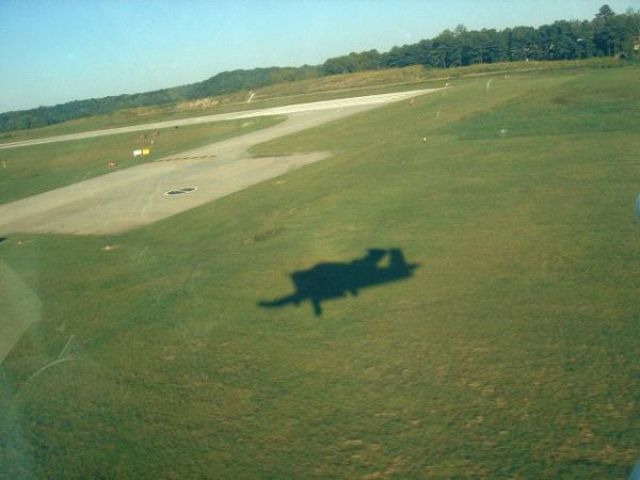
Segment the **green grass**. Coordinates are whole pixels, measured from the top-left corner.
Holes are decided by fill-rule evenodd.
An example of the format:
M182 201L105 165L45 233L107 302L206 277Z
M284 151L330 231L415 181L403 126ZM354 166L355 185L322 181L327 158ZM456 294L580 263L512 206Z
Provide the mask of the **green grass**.
M640 137L630 118L640 105L635 68L588 72L559 72L495 78L487 92L487 78L465 79L446 91L382 108L260 146L256 154L334 149L332 158L185 213L117 237L97 237L14 235L0 245L2 259L42 301L40 322L31 327L1 366L0 464L10 478L425 478L624 479L640 452L638 445L640 365L637 361L640 228L632 210L638 187ZM412 279L362 291L361 295L324 303L324 316L314 318L309 305L264 311L255 302L291 292L288 274L323 261L350 261L372 247L398 247L421 266ZM27 379L58 356L73 334L66 352L72 358ZM601 131L597 126L616 121L618 128ZM528 110L540 113L524 121Z
M116 162L118 169L134 166L143 162L154 161L169 155L270 126L282 121L285 117L264 117L251 120L237 120L158 130L159 136L152 135L155 131L128 133L71 141L0 150L0 177L0 204L75 183L82 180L111 172L108 165L110 161ZM146 143L151 152L149 156L135 158L132 154L133 150L141 148ZM148 135L147 140L143 140L143 135Z
M636 101L640 94L640 83L633 81L638 72L637 68L618 70L613 78L610 72L604 71L593 72L588 76L576 81L568 83L559 88L543 86L512 100L501 109L477 114L443 131L468 139L490 139L502 136L537 136L615 132L632 132L640 122L640 110ZM500 86L492 82L485 85L487 95L501 95ZM606 88L596 89L593 82L606 83Z

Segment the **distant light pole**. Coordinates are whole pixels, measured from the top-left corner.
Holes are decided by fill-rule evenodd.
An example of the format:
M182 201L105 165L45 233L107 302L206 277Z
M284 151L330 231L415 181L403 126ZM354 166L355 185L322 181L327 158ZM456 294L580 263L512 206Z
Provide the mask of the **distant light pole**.
M586 52L584 52L584 45L583 47L584 39L581 37L580 37L576 40L579 45L579 54L581 58L584 58Z

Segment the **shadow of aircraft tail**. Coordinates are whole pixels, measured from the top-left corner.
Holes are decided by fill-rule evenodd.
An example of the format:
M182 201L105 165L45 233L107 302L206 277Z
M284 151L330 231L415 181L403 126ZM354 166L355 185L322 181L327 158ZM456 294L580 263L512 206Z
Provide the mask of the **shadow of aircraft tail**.
M297 305L306 300L310 301L316 316L322 315L322 308L321 303L326 300L344 297L348 293L355 297L364 288L409 278L413 275L413 271L418 267L417 263L407 263L401 249L369 249L364 257L356 259L350 262L320 263L310 269L293 272L290 276L295 289L294 293L272 300L264 300L257 303L262 307L269 308L282 307L292 304ZM387 266L379 266L380 261L388 255L389 262Z

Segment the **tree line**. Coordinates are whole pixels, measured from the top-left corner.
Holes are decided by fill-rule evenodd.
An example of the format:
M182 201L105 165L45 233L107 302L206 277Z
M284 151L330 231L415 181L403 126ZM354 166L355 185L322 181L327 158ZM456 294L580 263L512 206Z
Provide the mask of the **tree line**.
M631 59L636 55L635 50L640 44L640 11L629 10L624 14L616 14L609 6L603 5L592 21L562 20L537 28L522 26L502 30L488 29L469 31L461 24L453 30L446 30L433 39L423 40L415 44L393 47L389 52L381 53L374 50L328 59L322 66L323 74L333 74L392 67L401 67L418 64L430 67L447 68L477 64L534 60L543 61L582 59L617 55Z
M629 9L625 14L617 14L607 5L603 5L591 21L561 20L538 28L522 26L501 30L487 29L472 31L461 25L452 30L445 30L434 38L422 40L414 44L397 46L384 53L372 50L331 58L316 66L260 68L222 72L204 81L178 87L136 94L75 101L53 106L0 114L0 132L41 127L79 118L111 113L117 110L138 107L171 105L179 102L258 88L279 83L339 74L416 65L443 69L476 64L521 61L545 61L583 59L595 57L618 56L628 59L638 58L640 46L640 10Z

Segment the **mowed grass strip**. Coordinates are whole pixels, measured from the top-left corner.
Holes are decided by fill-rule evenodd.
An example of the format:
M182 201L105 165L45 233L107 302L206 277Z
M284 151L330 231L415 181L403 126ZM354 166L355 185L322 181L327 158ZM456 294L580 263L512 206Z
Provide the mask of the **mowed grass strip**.
M121 169L160 159L165 156L239 135L277 124L285 118L275 116L261 118L238 120L122 134L49 144L7 149L0 150L0 203L5 203L64 186L107 173L115 169ZM150 155L143 157L133 157L133 149L150 148ZM110 161L116 165L109 166Z
M558 125L576 125L588 101L616 104L617 88L635 88L634 75L623 69L597 73L559 73L495 79L488 90L485 79L467 80L446 91L345 119L256 148L263 154L333 149L334 157L180 215L118 237L14 236L0 244L2 259L42 301L42 320L28 331L1 366L3 429L0 464L14 477L71 478L103 477L332 478L625 478L638 455L640 366L637 362L640 226L632 213L640 167L635 159L640 140L631 124L604 133L588 126L548 134L544 115ZM362 290L358 296L325 302L323 316L314 318L310 305L264 310L255 303L292 292L288 274L327 261L349 261L372 248L402 247L408 261L421 263L413 279ZM540 92L549 98L580 90L581 96L532 119L528 135L501 135L502 120L480 136L472 119L488 116L512 119L513 105L526 100L535 111ZM29 378L60 354L72 358ZM601 122L616 120L614 109L601 115ZM640 105L640 98L631 95L626 101Z

